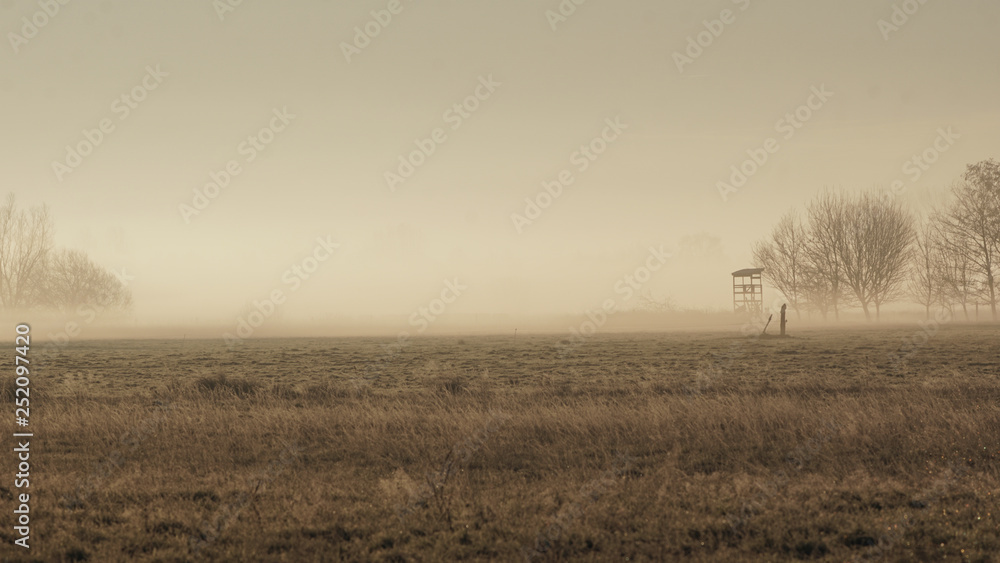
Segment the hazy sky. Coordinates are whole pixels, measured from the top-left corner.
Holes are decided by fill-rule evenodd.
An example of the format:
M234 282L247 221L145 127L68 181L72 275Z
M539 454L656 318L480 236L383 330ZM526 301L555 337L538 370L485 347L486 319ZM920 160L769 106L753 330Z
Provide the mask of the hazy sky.
M245 303L282 289L288 316L408 314L440 294L448 278L467 286L448 313L564 313L596 308L607 298L624 298L614 284L649 260L651 246L674 254L641 288L688 306L728 307L731 271L750 265L750 244L766 235L778 217L828 185L859 188L903 182L903 196L917 205L958 178L967 163L999 156L1000 4L986 0L903 2L893 4L891 0L792 1L766 0L664 1L479 0L245 1L228 12L229 0L152 2L0 0L0 27L7 41L0 49L4 180L24 205L48 203L55 219L58 245L83 249L104 266L128 273L140 321L233 318ZM771 138L772 153L738 191L721 198L717 185ZM186 220L181 210L232 160L240 170L206 207ZM513 221L563 171L574 179L530 225ZM283 272L314 254L320 237L340 244L308 279L282 280ZM402 182L387 181L421 139L433 152ZM908 159L936 145L949 149L918 178L902 169ZM791 129L783 119L797 111L808 118ZM590 144L603 153L591 159L576 152ZM77 167L66 146L85 150ZM87 137L101 142L89 152Z

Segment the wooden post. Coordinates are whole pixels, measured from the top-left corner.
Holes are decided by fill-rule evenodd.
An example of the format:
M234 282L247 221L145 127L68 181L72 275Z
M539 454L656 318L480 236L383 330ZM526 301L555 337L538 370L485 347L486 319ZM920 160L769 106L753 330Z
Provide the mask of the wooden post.
M783 304L780 311L781 315L780 320L780 335L785 337L786 333L786 309L787 305Z

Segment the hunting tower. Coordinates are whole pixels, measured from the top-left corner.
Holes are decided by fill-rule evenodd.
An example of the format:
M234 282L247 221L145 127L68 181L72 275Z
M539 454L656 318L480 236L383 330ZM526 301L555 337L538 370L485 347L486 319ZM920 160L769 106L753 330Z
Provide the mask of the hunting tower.
M762 280L761 275L764 268L749 268L733 272L733 295L734 313L760 314L763 310Z

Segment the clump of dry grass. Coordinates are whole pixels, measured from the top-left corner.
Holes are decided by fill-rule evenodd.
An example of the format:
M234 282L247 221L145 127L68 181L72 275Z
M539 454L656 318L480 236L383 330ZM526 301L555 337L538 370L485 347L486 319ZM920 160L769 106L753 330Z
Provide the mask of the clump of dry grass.
M221 395L233 395L237 397L245 397L257 394L262 389L262 385L258 381L244 377L232 377L228 376L224 373L220 373L215 375L202 377L197 379L194 384L195 388L200 391L210 394Z

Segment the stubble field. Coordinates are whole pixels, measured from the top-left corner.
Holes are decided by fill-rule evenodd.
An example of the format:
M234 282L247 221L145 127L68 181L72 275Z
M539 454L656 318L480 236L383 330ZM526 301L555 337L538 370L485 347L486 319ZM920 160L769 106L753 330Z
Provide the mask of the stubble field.
M560 335L432 337L411 339L349 338L252 340L232 351L220 340L81 341L35 362L32 380L31 550L14 547L12 524L0 527L3 561L753 561L818 560L841 561L996 561L1000 546L1000 327L947 325L928 334L915 326L803 331L788 339L747 338L737 332L598 334L571 348ZM0 396L13 413L12 377L4 377ZM4 478L0 491L5 506L13 506L16 489ZM3 463L9 476L16 472L10 453ZM904 337L919 344L900 351Z

